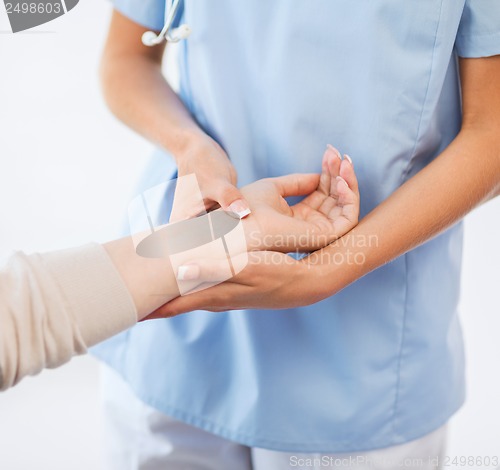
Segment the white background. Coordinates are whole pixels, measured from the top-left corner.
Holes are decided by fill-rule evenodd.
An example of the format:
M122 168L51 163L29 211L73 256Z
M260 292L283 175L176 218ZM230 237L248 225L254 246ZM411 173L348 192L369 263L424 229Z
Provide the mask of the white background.
M109 4L101 0L84 0L70 13L29 33L10 34L4 7L0 4L0 258L15 249L28 251L56 249L85 243L91 240L104 241L119 235L120 225L133 185L151 150L150 145L128 131L107 112L99 93L97 68L110 10ZM26 379L18 386L0 396L0 470L86 470L99 468L100 440L98 366L91 357L76 359L60 370L43 372L39 377ZM500 456L500 384L498 360L500 356L499 276L500 256L500 199L479 208L467 218L461 311L466 339L468 366L468 402L451 423L449 455Z

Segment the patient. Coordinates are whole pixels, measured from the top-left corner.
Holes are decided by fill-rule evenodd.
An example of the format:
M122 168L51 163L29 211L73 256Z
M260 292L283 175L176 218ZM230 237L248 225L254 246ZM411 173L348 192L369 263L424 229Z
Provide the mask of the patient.
M144 319L161 306L179 295L177 278L196 280L197 284L217 281L217 270L201 269L199 265L186 266L176 273L167 260L137 256L131 236L101 245L94 243L77 248L43 254L26 255L22 253L15 253L0 272L0 390L4 390L18 383L24 376L38 373L45 367L54 368L70 360L73 355L86 353L87 348L124 330ZM343 165L339 152L329 145L323 157L321 175L291 175L260 180L241 189L252 211L242 222L247 241L247 250L254 252L265 250L306 252L318 249L344 235L357 224L359 212L359 194L351 189L358 186L352 165ZM307 195L300 203L290 206L284 197Z

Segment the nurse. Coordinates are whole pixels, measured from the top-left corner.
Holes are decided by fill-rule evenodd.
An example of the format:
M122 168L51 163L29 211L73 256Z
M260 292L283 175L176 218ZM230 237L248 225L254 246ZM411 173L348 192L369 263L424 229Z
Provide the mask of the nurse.
M279 470L292 467L313 468L403 468L405 459L420 459L417 468L437 468L442 462L447 421L464 402L464 367L462 337L457 312L459 294L463 215L500 191L500 3L496 0L424 0L413 2L387 0L247 1L185 1L176 22L185 21L193 31L179 54L180 89L177 95L161 75L163 47L145 48L140 39L147 29L161 30L168 8L162 0L116 0L102 64L102 81L108 105L120 119L159 147L141 183L144 189L168 178L177 170L180 175L196 173L208 203L245 212L248 203L236 187L263 177L299 172L319 172L324 144L330 141L352 156L362 196L360 224L339 241L291 264L285 254L263 253L237 277L212 289L174 300L161 311L169 315L199 308L198 312L138 326L95 351L112 368L105 371L105 404L109 435L107 468ZM346 156L341 165L352 165Z

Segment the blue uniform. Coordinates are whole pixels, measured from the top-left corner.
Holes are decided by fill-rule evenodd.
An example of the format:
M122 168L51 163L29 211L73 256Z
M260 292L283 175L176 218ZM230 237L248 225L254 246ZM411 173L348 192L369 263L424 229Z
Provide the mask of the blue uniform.
M457 224L444 233L368 275L329 299L308 307L278 311L237 311L219 314L195 312L167 320L142 324L100 346L95 352L119 372L144 402L175 418L246 445L296 452L351 452L396 445L426 434L444 424L464 401L464 363L462 337L457 312L461 266L462 224ZM444 150L458 133L462 119L457 57L479 57L500 54L500 0L316 0L312 1L184 0L183 19L192 29L192 33L180 52L181 98L199 124L223 146L236 167L242 186L259 178L298 172L319 172L325 143L331 143L352 156L360 184L363 217ZM114 7L138 23L159 31L164 24L165 0L116 0ZM140 190L156 185L176 171L172 159L160 153L153 157Z

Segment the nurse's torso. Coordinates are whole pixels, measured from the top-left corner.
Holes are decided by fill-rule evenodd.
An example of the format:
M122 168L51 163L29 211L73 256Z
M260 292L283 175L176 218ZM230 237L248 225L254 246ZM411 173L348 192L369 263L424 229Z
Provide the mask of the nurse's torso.
M96 353L122 373L143 400L174 417L244 444L290 451L355 451L397 444L430 432L444 423L463 401L463 364L461 334L456 314L460 266L461 228L459 224L432 241L368 275L335 296L311 307L281 311L242 311L218 314L195 312L172 319L142 324L98 348ZM322 152L328 142L352 156L360 184L363 216L443 150L460 129L460 104L454 43L464 0L351 0L279 1L185 0L183 19L194 31L180 51L181 97L202 127L222 144L238 171L240 185L259 178L297 172L320 172ZM140 190L161 182L174 171L171 159L159 154L152 161Z

